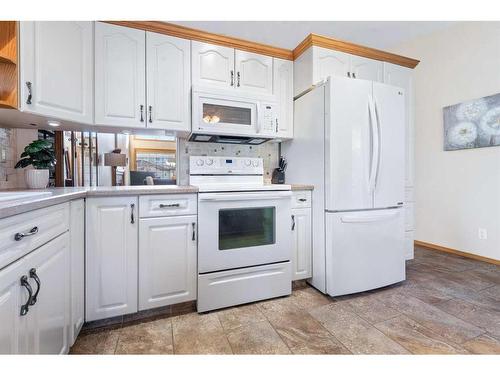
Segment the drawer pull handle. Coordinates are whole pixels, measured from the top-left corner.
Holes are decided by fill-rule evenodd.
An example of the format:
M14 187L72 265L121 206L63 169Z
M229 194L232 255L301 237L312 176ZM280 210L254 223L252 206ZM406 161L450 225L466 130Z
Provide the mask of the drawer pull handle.
M15 241L19 241L26 237L34 235L38 233L38 227L34 226L30 231L26 233L20 232L16 233L14 237Z
M305 198L299 198L298 200L301 202L305 202L308 200Z
M131 224L134 224L135 222L134 212L135 210L135 204L130 204L131 212L130 220Z
M295 215L293 215L291 216L292 220L292 225L291 230L294 231L295 227Z
M29 310L29 306L31 303L31 301L33 293L31 286L28 281L27 275L23 275L20 280L22 286L26 288L29 294L27 302L21 306L20 313L21 317L27 314Z
M37 289L35 293L32 297L31 300L30 305L34 305L37 301L37 297L39 293L41 285L41 282L37 274L36 275L36 270L35 268L31 268L29 272L29 276L34 279L37 285Z
M171 204L161 204L160 203L159 208L165 208L180 207L180 204L178 203L175 203Z
M32 83L28 81L27 80L26 84L28 92L27 101L26 99L26 104L31 105L32 103Z
M196 239L196 223L193 222L192 225L192 241L195 241Z

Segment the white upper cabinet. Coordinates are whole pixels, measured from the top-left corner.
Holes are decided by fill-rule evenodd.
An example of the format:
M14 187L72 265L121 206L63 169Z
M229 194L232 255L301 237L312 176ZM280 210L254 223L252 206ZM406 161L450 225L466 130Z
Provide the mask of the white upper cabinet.
M383 67L384 67L383 62L371 59L358 56L351 56L350 69L350 73L352 78L362 79L380 82L384 81L383 72L384 72Z
M406 161L405 184L406 187L412 187L414 183L414 105L413 80L413 70L405 67L389 63L384 63L384 83L400 87L405 90L405 121Z
M205 85L216 86L222 88L227 88L234 87L235 83L234 58L234 49L232 48L194 41L191 42L192 60L192 79L193 85Z
M86 204L86 321L90 321L137 312L138 236L138 198L134 197L122 197L88 198Z
M161 34L146 32L147 89L147 127L183 131L190 131L190 97L191 81L190 58L190 41Z
M314 80L313 84L323 80L330 76L342 76L347 77L350 71L350 55L345 53L320 47L313 47L313 80Z
M61 22L39 22L28 21L20 23L20 110L58 119L93 124L93 22L79 22L75 21Z
M102 125L122 127L146 127L146 98L145 75L145 31L97 22L95 26L95 125Z
M279 106L279 110L277 132L277 137L289 138L293 137L293 76L293 61L274 58L274 70L273 83L274 95L276 96Z
M235 86L242 91L272 94L273 88L273 58L271 57L249 52L235 50L235 65L236 79Z

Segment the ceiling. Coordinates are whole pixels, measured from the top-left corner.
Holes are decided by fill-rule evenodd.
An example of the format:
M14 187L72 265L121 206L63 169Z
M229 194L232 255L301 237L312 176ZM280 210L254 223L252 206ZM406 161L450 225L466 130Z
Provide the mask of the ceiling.
M450 27L457 22L445 21L411 21L407 22L401 21L167 21L177 24L206 31L249 40L287 49L294 49L310 32L379 49L387 49L417 37Z

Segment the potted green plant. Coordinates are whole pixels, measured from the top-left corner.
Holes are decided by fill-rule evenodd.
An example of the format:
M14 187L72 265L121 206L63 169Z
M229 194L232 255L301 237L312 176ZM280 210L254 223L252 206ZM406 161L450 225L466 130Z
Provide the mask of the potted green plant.
M49 180L49 167L54 166L56 162L55 154L52 143L46 140L35 140L25 147L20 159L15 166L15 168L24 168L31 165L33 169L30 168L25 170L25 178L28 188L35 189L39 189L47 187Z

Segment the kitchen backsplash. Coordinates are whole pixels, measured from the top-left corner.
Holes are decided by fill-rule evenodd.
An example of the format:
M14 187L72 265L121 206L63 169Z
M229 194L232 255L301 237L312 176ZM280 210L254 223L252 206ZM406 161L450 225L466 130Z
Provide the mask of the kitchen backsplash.
M0 128L0 189L17 188L17 183L18 173L14 168L16 161L15 162L16 152L16 133L14 129Z
M264 169L264 178L266 183L270 183L273 169L278 167L279 151L279 144L267 142L261 145L254 146L244 145L219 144L213 143L190 142L185 139L179 138L178 145L178 157L179 169L178 182L181 186L189 184L189 156L223 156L246 157L258 157L263 159Z

